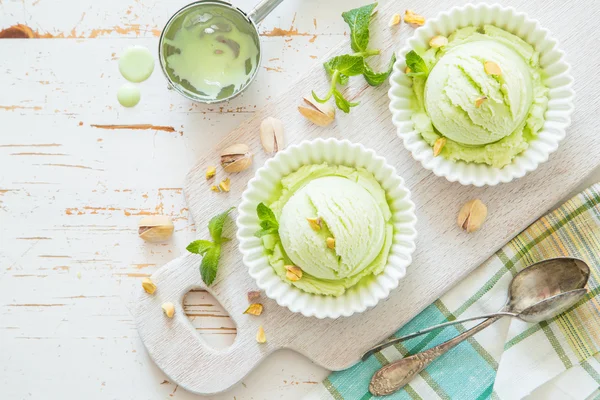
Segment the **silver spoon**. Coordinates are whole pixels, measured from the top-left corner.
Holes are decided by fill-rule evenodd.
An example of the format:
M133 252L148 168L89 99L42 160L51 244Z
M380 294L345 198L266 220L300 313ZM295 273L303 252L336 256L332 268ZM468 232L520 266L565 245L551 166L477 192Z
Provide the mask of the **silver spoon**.
M527 322L541 322L564 312L578 302L588 291L584 288L591 272L588 266L583 260L567 257L560 257L537 262L518 273L510 283L507 303L500 312L443 323L402 337L392 339L371 349L363 356L363 360L372 354L384 348L399 342L446 326L477 319L488 319L450 340L427 350L386 365L376 372L372 378L369 389L373 395L388 395L400 389L407 384L433 361L463 341L505 316L516 317Z

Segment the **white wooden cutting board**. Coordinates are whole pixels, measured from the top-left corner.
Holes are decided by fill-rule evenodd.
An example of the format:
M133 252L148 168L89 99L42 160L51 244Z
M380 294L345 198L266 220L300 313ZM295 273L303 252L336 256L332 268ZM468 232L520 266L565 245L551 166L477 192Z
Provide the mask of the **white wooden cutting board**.
M189 322L181 306L183 297L190 289L203 287L199 272L200 256L188 255L167 264L152 276L159 288L153 297L141 292L135 314L139 332L150 354L161 369L183 388L199 394L210 394L228 390L273 351L283 348L293 349L328 369L342 370L356 363L364 351L390 335L456 283L575 187L600 161L600 137L596 122L600 112L598 71L584 74L578 63L600 66L598 51L585 55L567 58L573 63L578 99L574 121L558 151L535 171L512 183L486 188L465 187L435 176L411 158L396 135L388 110L387 85L372 89L360 77L352 79L348 93L353 100L360 100L361 104L348 115L339 112L335 123L324 129L313 125L300 116L296 108L310 91L325 92L329 84L321 66L317 65L285 92L235 130L192 169L187 177L185 192L197 229L198 238L208 238L207 223L212 216L238 204L247 182L268 157L262 150L258 137L260 121L269 116L281 119L285 125L287 143L294 143L319 137L336 137L362 143L386 158L406 181L417 207L418 231L417 250L407 275L390 297L369 311L347 318L319 320L292 313L263 296L264 312L260 317L245 315L247 291L257 289L243 264L235 240L225 245L216 282L208 289L230 314L237 326L237 338L230 348L221 351L208 348ZM203 174L208 165L218 165L219 151L232 143L247 143L255 154L253 168L231 176L231 193L213 193ZM455 226L456 214L463 203L476 196L489 206L489 218L481 231L468 235ZM400 47L398 34L385 26L391 14L404 10L398 2L390 2L380 8L376 22L381 29L372 29L380 36L373 39L373 48L379 43L384 50L383 64L387 62L390 52ZM594 39L583 33L579 35L572 29L569 37L558 37L567 41L568 49L594 48ZM176 316L171 320L163 316L160 306L165 300L176 303ZM255 335L259 325L265 326L267 344L257 344ZM225 228L226 236L233 238L235 233L234 223ZM334 53L350 52L348 43L343 43ZM222 179L227 175L220 169L216 179ZM553 21L542 21L543 25L552 27ZM197 132L205 136L211 132Z

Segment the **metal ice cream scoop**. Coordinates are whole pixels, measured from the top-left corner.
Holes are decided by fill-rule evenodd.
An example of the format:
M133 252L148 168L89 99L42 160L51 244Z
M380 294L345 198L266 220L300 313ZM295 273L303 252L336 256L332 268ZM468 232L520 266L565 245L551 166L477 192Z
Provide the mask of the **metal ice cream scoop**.
M588 266L583 260L567 257L562 257L545 260L535 263L518 273L510 283L507 303L500 312L446 322L402 337L389 340L371 349L363 356L363 360L380 350L394 344L446 326L478 319L487 319L481 323L450 340L425 351L410 356L385 366L376 372L372 378L369 389L373 395L385 395L393 393L407 384L433 361L463 341L505 316L515 317L527 322L537 323L551 318L564 312L577 303L588 291L584 288L591 272Z

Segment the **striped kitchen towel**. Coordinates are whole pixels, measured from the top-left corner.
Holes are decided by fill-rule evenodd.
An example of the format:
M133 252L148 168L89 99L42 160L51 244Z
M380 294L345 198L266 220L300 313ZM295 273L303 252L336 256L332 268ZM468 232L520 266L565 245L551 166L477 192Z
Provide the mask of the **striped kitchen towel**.
M551 213L541 218L516 237L458 285L428 307L395 334L399 336L442 322L496 311L504 305L509 283L516 273L536 261L559 256L574 256L585 260L591 268L588 295L567 313L538 324L530 324L516 319L504 318L458 346L438 359L402 390L385 398L396 399L503 399L600 399L600 264L600 184L596 184L573 198ZM443 342L475 325L477 321L432 332L391 347L344 371L332 373L309 395L309 399L361 400L374 398L367 389L370 379L379 368L408 354L413 354Z

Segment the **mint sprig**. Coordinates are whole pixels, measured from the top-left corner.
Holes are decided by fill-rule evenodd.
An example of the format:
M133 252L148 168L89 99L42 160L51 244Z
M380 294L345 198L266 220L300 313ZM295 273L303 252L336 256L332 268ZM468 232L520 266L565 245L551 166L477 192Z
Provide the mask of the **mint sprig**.
M396 56L394 52L386 70L382 72L374 72L365 60L364 65L364 70L363 74L367 83L372 86L378 86L382 84L388 77L392 71L394 65L396 61Z
M410 50L406 55L406 64L410 71L406 75L415 77L420 76L427 76L429 71L427 65L421 56L413 50Z
M279 226L274 213L268 206L261 202L257 207L257 215L259 219L260 223L261 229L255 233L255 236L260 238L261 237L270 234L277 233Z
M221 251L221 244L230 240L222 236L223 227L233 207L224 212L215 216L209 221L208 228L212 241L206 240L196 240L190 243L186 248L190 253L199 254L203 256L200 267L200 271L202 279L207 286L210 286L214 281L216 277Z
M342 16L345 22L349 25L350 29L351 47L355 52L360 52L366 50L368 45L370 33L369 30L369 25L373 11L378 3L374 3L342 13Z
M338 88L338 84L343 86L347 85L351 76L363 75L368 83L373 86L379 86L385 81L391 72L394 63L396 59L394 54L391 61L390 66L386 71L380 72L373 71L366 61L368 57L379 55L380 49L369 49L368 46L370 35L369 26L377 3L373 3L365 6L342 13L343 20L350 26L351 49L356 53L337 56L324 63L324 67L331 79L331 84L328 92L324 97L320 97L313 91L312 93L313 97L317 102L324 103L333 97L338 108L347 113L350 111L350 108L357 106L360 102L351 102L346 99Z

